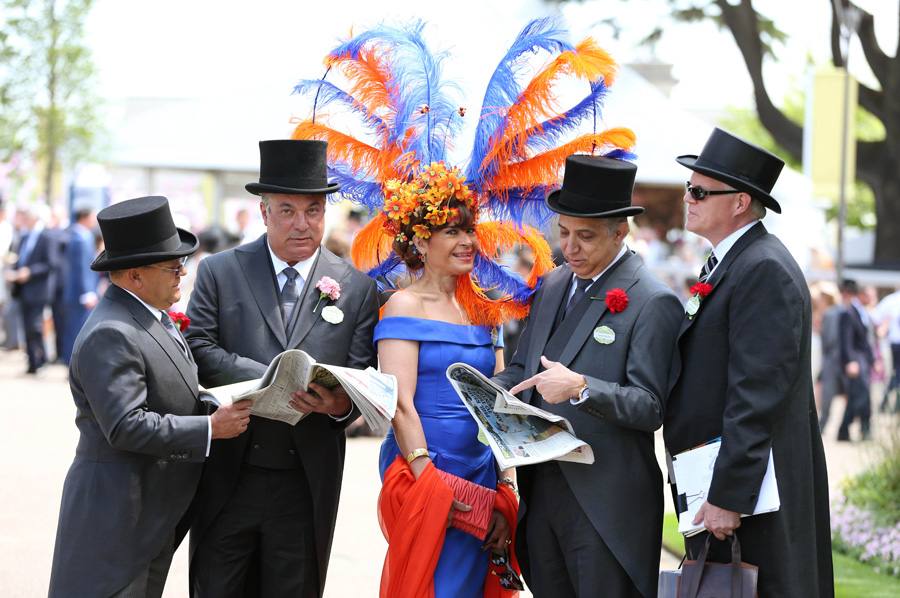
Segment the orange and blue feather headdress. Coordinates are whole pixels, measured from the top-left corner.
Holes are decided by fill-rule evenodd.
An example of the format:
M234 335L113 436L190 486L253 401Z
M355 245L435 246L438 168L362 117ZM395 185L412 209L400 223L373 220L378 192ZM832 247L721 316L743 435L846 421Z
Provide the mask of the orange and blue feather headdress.
M635 138L631 129L615 128L596 131L602 101L615 76L616 64L590 37L573 46L566 40L567 32L552 19L533 20L521 31L496 68L485 91L471 153L462 172L466 189L477 198L478 212L489 217L475 226L480 246L471 275L460 278L456 295L473 323L491 325L527 315L529 301L538 286L540 277L553 267L549 245L536 227L545 223L552 214L543 199L557 185L566 157L575 153L590 153L628 160ZM402 261L392 249L397 233L385 212L386 185L416 181L428 169L446 161L446 154L460 130L467 111L450 98L457 86L441 78L444 54L432 54L422 36L424 23L419 21L404 27L379 26L362 33L336 47L324 58L327 69L324 78L297 82L294 92L314 96L312 118L296 125L293 138L327 140L330 177L341 183L341 195L378 214L358 233L350 254L356 266L380 281L392 281L406 272ZM317 109L336 104L356 114L367 131L366 141L317 120ZM533 269L525 281L496 263L496 258L522 244L529 246L535 256ZM588 83L589 93L568 110L559 111L553 89L562 77L575 77ZM544 54L552 57L527 83L521 84L531 56ZM326 80L332 68L341 72L349 85L347 91ZM592 133L576 134L586 121L592 121Z

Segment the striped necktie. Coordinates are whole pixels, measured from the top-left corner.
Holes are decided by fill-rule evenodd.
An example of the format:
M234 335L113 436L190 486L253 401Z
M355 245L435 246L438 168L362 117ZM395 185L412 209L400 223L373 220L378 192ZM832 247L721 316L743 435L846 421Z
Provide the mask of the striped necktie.
M299 274L293 267L287 267L281 272L288 278L281 290L280 297L280 302L285 330L286 334L290 328L291 317L299 298L299 291L297 281Z
M186 347L184 346L182 338L168 314L164 311L161 311L162 315L160 321L166 331L175 341L184 356L187 357Z
M718 261L713 252L711 252L707 260L702 269L698 279L700 283L705 283L718 262Z

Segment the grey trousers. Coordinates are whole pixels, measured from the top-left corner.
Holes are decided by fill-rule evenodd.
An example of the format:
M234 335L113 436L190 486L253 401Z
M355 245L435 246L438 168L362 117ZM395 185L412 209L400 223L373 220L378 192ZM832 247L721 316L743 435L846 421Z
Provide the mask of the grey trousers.
M526 537L530 570L526 582L536 598L596 597L605 596L618 598L641 597L640 593L578 504L557 464L551 462L537 466L527 512Z

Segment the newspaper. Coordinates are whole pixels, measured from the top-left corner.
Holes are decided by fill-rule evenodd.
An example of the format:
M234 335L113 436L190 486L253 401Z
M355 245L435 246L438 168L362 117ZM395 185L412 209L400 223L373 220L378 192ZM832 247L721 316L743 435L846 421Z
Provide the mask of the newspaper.
M590 446L576 437L569 421L562 417L524 403L471 367L461 363L455 363L447 368L446 376L479 426L481 433L492 450L501 470L553 460L569 461L587 464L594 463L594 455Z
M363 370L318 363L307 353L297 348L280 353L273 359L262 378L213 388L205 390L214 396L217 404L227 404L246 399L253 399L251 414L295 425L306 416L289 405L292 393L298 390L307 390L311 382L331 389L342 386L369 426L377 434L386 434L396 411L397 399L397 384L394 376L379 372L371 367Z

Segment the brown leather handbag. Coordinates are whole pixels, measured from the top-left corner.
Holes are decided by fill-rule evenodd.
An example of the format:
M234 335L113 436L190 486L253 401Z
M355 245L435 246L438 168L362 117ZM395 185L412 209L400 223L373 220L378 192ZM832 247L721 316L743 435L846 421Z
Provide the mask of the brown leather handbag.
M677 598L757 598L758 566L741 562L741 551L736 532L731 538L732 563L706 563L712 535L708 534L705 544L696 560L686 560L683 564L677 592Z

